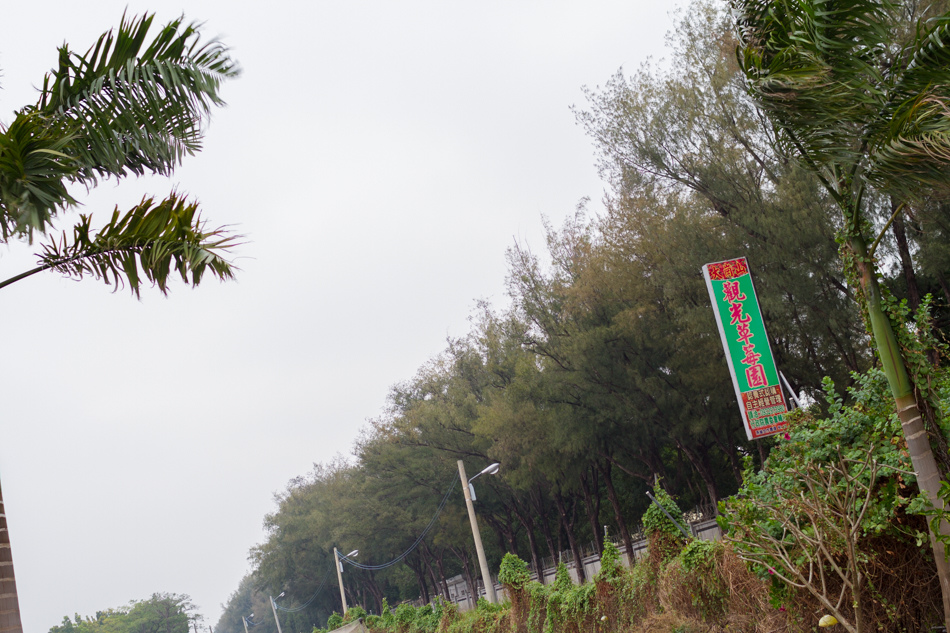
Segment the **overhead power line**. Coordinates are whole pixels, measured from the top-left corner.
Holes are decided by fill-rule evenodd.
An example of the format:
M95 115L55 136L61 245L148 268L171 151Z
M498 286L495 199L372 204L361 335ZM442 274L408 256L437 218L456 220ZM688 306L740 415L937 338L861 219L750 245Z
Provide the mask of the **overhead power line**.
M453 476L451 484L442 499L434 515L422 533L410 547L400 555L394 559L386 563L377 565L367 565L361 564L352 559L340 554L339 558L354 567L358 569L374 571L384 569L394 565L406 558L422 541L435 524L435 523L445 506L459 478Z
M326 572L318 587L311 597L303 604L297 607L288 608L275 604L276 609L285 612L292 613L302 611L310 605L324 588L333 570L333 563L331 563Z

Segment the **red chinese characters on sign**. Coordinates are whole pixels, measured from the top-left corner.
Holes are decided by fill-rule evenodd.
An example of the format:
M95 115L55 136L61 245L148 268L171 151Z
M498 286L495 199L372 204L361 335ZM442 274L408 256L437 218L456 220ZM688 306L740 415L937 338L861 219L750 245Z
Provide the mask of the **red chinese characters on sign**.
M755 353L755 344L749 341L754 336L751 332L748 325L752 318L747 314L743 314L743 303L746 299L745 294L741 292L738 281L728 281L723 284L723 298L729 303L730 325L736 326L737 341L743 343L742 349L745 355L741 362L748 366L745 371L748 384L752 389L768 385L764 367L758 362L761 357L760 353ZM737 262L726 262L720 266L736 263ZM741 265L745 266L744 260L740 260ZM709 273L712 274L712 266Z
M709 274L711 280L727 280L736 278L745 275L749 272L746 260L743 258L708 265L707 267Z

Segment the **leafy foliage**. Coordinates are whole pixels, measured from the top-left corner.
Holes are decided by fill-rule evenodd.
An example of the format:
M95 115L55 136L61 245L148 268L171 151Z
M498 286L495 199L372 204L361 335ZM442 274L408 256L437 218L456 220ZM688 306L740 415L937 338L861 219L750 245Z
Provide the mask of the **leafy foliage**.
M653 489L653 496L662 508L658 507L656 503L650 504L643 517L643 526L644 532L648 537L654 534L660 533L668 535L677 539L682 539L682 530L686 530L686 526L681 523L682 511L670 495L657 483Z
M59 50L59 67L45 77L38 104L21 109L7 128L0 128L0 235L3 241L17 238L32 241L35 232L47 233L56 214L77 203L67 189L71 181L93 186L99 178L150 172L168 176L186 155L200 150L201 126L214 106L224 105L219 93L222 82L239 74L226 46L216 41L202 42L198 26L174 19L149 40L154 14L138 18L123 18L117 31L105 32L84 56L75 53L65 44ZM222 279L232 278L235 269L223 256L237 241L223 229L207 230L198 216L196 203L188 203L174 193L158 203L150 197L123 215L116 209L110 222L95 234L90 216L84 214L73 230L73 239L45 244L38 268L0 283L1 287L50 268L75 278L88 274L118 286L126 282L137 297L143 276L166 293L168 274L173 267L185 281L197 286L206 271Z
M393 388L386 409L359 437L351 463L320 465L312 476L293 481L268 520L268 541L254 551L262 585L292 582L296 599L309 597L326 559L321 549L338 541L374 542L366 557L388 561L417 536L460 455L470 464L503 463L499 475L478 479L477 511L489 560L514 591L510 612L484 606L446 626L470 632L508 626L557 631L595 630L604 616L617 627L673 614L670 600L687 606L698 619L716 620L726 607L718 580L700 580L695 570L741 579L742 596L729 598L730 619L740 612L780 628L786 616L763 612L762 586L734 557L698 544L683 549L679 510L730 495L745 478L753 481L773 442L751 444L742 434L699 266L744 253L753 264L775 355L794 388L820 400L813 416L851 406L856 395L845 393L838 404L821 399L823 375L845 388L873 361L852 286L836 259L843 227L839 198L824 189L826 174L788 159L789 142L776 144L776 128L763 117L736 62L732 15L713 2L696 2L684 13L673 37L673 60L666 69L647 64L629 76L618 73L601 89L588 91L589 110L574 112L599 149L599 165L610 186L604 217L592 217L583 206L560 227L548 226L546 254L538 256L525 244L509 251L510 311L478 304L469 334L453 339L412 378ZM477 571L459 498L449 498L443 517L408 566L348 577L377 606L382 599L431 601L443 579L460 573L473 593ZM559 560L565 548L580 575L583 542L604 546L601 583L576 589L562 569L551 588L526 580L546 556ZM613 546L602 541L605 521L627 546L643 513L650 553L629 573L612 564ZM902 29L887 51L868 51L864 59L840 59L858 72L910 41ZM675 518L672 522L643 495L659 476L665 486L655 494ZM871 201L863 229L875 223L884 198L867 188ZM815 439L825 447L862 438L842 425L840 436ZM897 256L890 241L881 240L875 255L883 260ZM905 321L899 342L914 338L920 327ZM824 29L832 16L826 12L806 23ZM858 117L863 104L840 103Z
M680 613L694 617L703 622L721 622L728 611L727 601L729 596L728 586L719 571L719 560L723 555L723 547L721 543L699 540L691 540L664 571L663 583L667 602Z
M204 619L186 594L177 594L155 593L148 599L130 602L128 606L97 612L94 617L81 617L77 614L71 621L67 616L61 625L52 627L49 633L140 633L152 631L161 631L165 633L189 633L192 626Z
M39 267L28 274L50 269L80 279L87 274L117 287L127 282L130 290L138 297L142 282L146 279L158 288L163 294L167 294L169 273L174 270L187 283L197 286L207 270L220 279L231 279L235 268L221 255L236 243L235 238L226 234L222 229L206 230L198 216L198 206L173 194L166 199L157 203L150 197L122 216L116 208L110 221L93 234L91 216L83 215L73 230L73 239L68 242L64 233L59 242L52 241L44 245ZM18 279L0 283L0 288Z
M358 606L349 607L346 612L343 618L343 623L348 623L358 619L366 617L367 613L365 609L357 605Z
M794 416L788 439L773 450L764 471L748 474L741 495L725 504L721 524L742 558L753 563L763 578L772 578L794 590L806 590L850 631L866 630L873 596L878 604L884 599L874 588L875 579L872 569L877 542L883 537L916 544L925 539L922 522L906 514L917 498L914 473L899 438L899 424L891 408L887 382L882 372L877 369L856 378L850 392L852 403L848 405L828 380L825 385L830 417L822 418L805 413ZM933 617L925 609L922 613L890 612L888 619Z
M530 579L527 563L514 554L506 553L502 560L498 578L501 583L506 586L520 591Z
M345 624L342 616L335 612L333 612L329 617L327 621L327 630L330 631L334 630Z
M622 576L624 572L620 551L617 547L610 539L606 539L604 543L604 548L600 558L600 563L601 567L597 577L598 580L610 583L617 583Z
M19 111L12 125L0 135L0 227L4 240L14 235L32 235L33 231L45 232L51 217L74 201L65 190L64 180L95 184L96 178L149 172L168 175L185 155L200 150L200 124L214 105L223 105L219 92L221 83L239 73L225 46L215 41L201 43L198 26L175 19L148 41L154 15L145 15L140 18L123 19L117 31L104 33L85 55L74 54L65 43L59 50L59 67L45 77L38 104Z

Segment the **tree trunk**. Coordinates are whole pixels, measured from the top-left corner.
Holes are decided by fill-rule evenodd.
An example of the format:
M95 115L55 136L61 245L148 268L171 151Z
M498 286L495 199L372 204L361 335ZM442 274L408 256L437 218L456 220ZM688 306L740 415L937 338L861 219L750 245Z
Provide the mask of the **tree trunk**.
M882 306L876 268L868 256L865 243L860 236L852 236L848 243L853 254L866 307L869 322L879 356L895 401L898 415L919 487L933 506L940 511L945 511L945 505L938 495L941 483L938 469L918 405L914 396L913 384L905 366L901 348L889 319ZM947 560L944 546L930 529L930 539L941 585L945 623L950 631L950 565ZM942 535L950 535L950 525L945 521L941 521L939 530Z
M903 274L907 288L907 295L908 305L913 313L917 311L921 301L920 293L906 236L905 220L902 212L896 215L892 224L892 229L897 245ZM897 208L897 201L891 198L891 208L892 214Z
M383 594L378 582L376 581L374 572L370 570L367 571L368 580L366 583L369 588L369 590L373 597L375 605L375 614L381 614L382 610L382 604Z
M938 270L935 274L937 278L943 292L945 299L950 303L950 285L945 278Z
M532 501L537 511L540 521L542 534L546 542L547 547L555 565L557 564L558 550L555 545L554 537L552 535L545 505L546 498L540 489L537 487L532 495Z
M728 432L726 432L727 437L724 441L721 434L712 429L712 435L716 443L727 457L729 461L731 469L739 487L743 485L742 466L735 444L728 441Z
M699 474L706 487L706 495L713 508L716 507L718 502L718 492L716 488L713 474L708 462L707 451L695 452L689 449L685 444L677 442L680 446L682 452L693 467L695 471Z
M614 487L612 479L612 466L608 461L601 464L602 473L608 497L614 513L615 521L617 523L621 538L627 553L628 560L633 563L633 553L632 538L622 514L622 509L619 498Z
M586 576L580 550L577 544L573 529L574 520L573 516L569 519L562 495L559 493L555 493L555 501L568 542L570 548L577 573L578 583L583 584L586 580Z
M450 547L450 549L459 560L462 566L462 572L472 600L473 606L477 596L477 585L471 570L468 552L463 548Z
M448 601L450 594L445 572L444 562L445 550L440 548L439 555L435 558L442 584L442 588L446 601Z
M430 597L424 573L424 562L418 557L410 557L405 560L409 566L413 571L415 573L421 594L420 595L424 604L428 604L430 601Z
M528 539L531 558L531 565L538 577L539 582L543 582L543 566L538 549L537 540L535 534L535 523L528 507L526 512L519 504L513 502L513 510L525 529Z
M419 550L420 554L420 558L424 573L428 573L429 579L432 583L432 598L438 597L441 592L442 586L438 579L438 576L433 565L434 561L431 551L427 544L423 542L423 547ZM446 591L445 599L448 597Z
M10 542L2 496L2 491L0 491L0 633L22 633L22 631Z
M597 549L599 555L603 554L603 538L601 526L599 522L600 510L600 503L598 473L595 466L593 464L581 474L580 480L586 513Z

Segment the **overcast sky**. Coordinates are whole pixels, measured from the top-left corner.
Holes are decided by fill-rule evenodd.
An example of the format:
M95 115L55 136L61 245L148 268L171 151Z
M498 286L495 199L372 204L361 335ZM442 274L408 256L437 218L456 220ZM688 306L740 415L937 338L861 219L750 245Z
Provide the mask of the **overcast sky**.
M235 254L241 270L235 283L208 281L195 291L177 283L168 298L149 288L139 301L93 280L69 281L48 272L0 291L0 312L5 333L0 376L5 403L0 411L0 467L25 631L43 632L77 612L85 616L160 592L189 593L212 625L248 568L247 550L263 540L262 520L290 479L349 449L364 421L381 413L390 386L407 379L445 346L445 337L465 335L476 299L504 304L505 252L517 239L543 251L542 216L558 224L586 196L596 212L604 189L596 174L592 147L568 107L585 105L581 87L602 84L621 67L633 72L647 57L661 58L673 4L643 0L434 2L422 1L255 2L132 0L128 12L156 11L160 23L184 13L230 46L245 72L223 89L229 107L215 112L201 153L188 159L170 180L155 178L102 183L81 210L104 219L117 203L126 210L147 193L164 196L174 187L199 199L210 225L232 225L247 241ZM5 5L0 50L0 122L9 123L15 109L36 101L35 87L57 60L56 46L66 41L82 52L120 19L128 0L46 1ZM16 243L0 247L0 279L33 266L31 246ZM58 221L59 230L71 228L73 214Z

